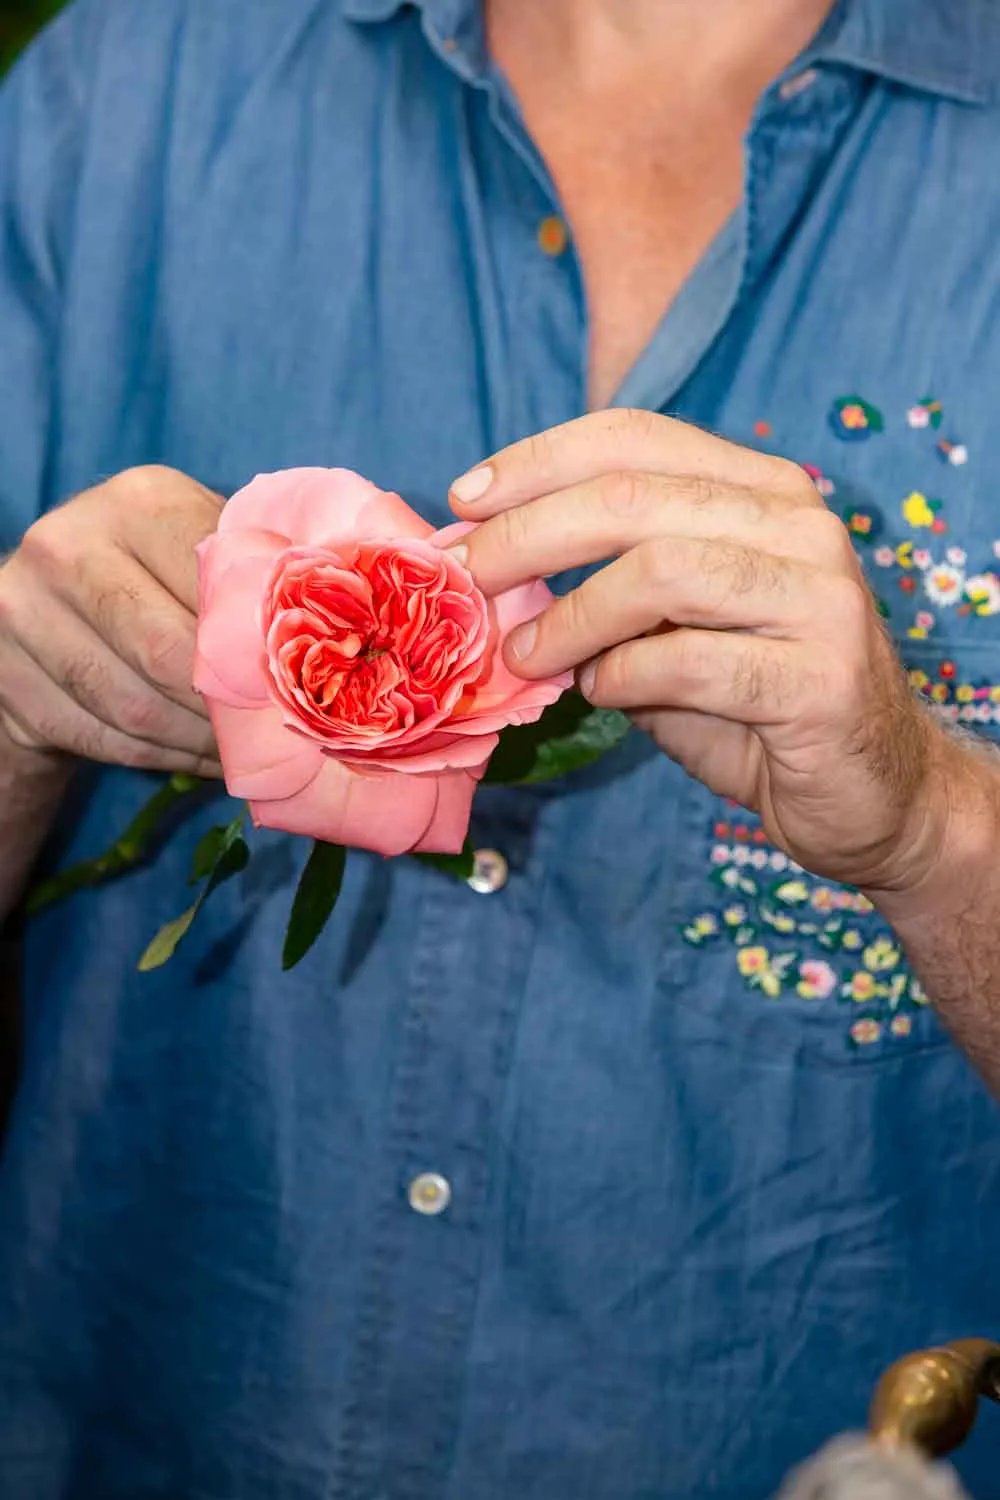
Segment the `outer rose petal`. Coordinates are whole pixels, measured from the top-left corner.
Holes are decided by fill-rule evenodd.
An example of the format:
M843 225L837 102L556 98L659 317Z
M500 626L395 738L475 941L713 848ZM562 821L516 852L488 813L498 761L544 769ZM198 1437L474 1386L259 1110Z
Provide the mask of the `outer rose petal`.
M443 775L438 780L439 793L436 809L430 825L419 843L415 847L414 852L457 854L461 852L469 826L472 802L478 781L486 769L485 761L474 771Z
M395 771L401 774L422 774L462 770L471 770L488 759L498 744L498 733L479 733L478 724L470 724L462 734L455 734L447 723L427 742L421 742L411 755L405 748L392 746L384 758L375 753L367 754L363 757L337 756L341 762L360 771L369 768Z
M335 545L339 541L358 541L369 537L422 538L432 535L432 528L396 494L383 491L352 471L342 469L300 468L259 475L226 502L217 529L223 534L249 529L280 531L292 545Z
M227 789L231 795L242 799L273 798L291 798L307 789L319 776L325 761L322 751L312 742L287 728L278 709L270 706L262 709L235 708L216 702L209 702L209 711L224 770Z
M254 800L250 808L257 824L355 848L367 848L386 856L403 854L419 845L430 829L437 809L439 778L434 776L400 776L393 772L358 774L331 758L325 758L320 773L310 785L297 794L281 800Z
M283 539L270 532L248 531L237 537L208 536L197 548L201 602L196 645L195 689L209 697L216 694L233 707L248 707L269 701L266 648L260 622L260 604L266 584L274 568L275 559L283 547Z

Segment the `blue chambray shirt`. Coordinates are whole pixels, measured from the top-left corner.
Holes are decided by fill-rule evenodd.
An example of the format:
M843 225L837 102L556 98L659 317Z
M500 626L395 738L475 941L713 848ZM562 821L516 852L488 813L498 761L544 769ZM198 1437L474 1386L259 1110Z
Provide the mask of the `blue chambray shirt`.
M28 931L26 1065L0 1181L0 1495L11 1500L760 1500L830 1433L862 1423L873 1380L898 1353L945 1338L1000 1331L1000 1125L996 1107L944 1033L890 935L860 898L791 866L748 815L699 789L636 733L613 758L561 785L481 793L473 834L506 861L507 881L482 894L410 862L352 858L336 919L298 970L280 973L280 936L304 846L265 835L247 875L220 891L172 965L141 978L134 965L149 935L182 906L191 851L219 801L176 830L147 870L39 918ZM301 464L351 465L444 522L448 480L494 448L581 412L586 308L575 253L545 254L537 230L559 206L545 169L484 49L478 8L467 0L83 1L38 44L0 94L0 542L10 546L40 510L128 465L164 461L230 493L257 472ZM619 395L803 462L852 532L918 690L952 720L1000 735L1000 38L995 0L855 0L838 8L808 54L761 99L747 144L747 200L672 308ZM100 851L150 791L141 775L94 771L65 812L52 860ZM1000 1420L987 1414L963 1467L979 1500L1000 1497ZM421 1172L446 1178L452 1197L442 1213L415 1213L407 1195Z

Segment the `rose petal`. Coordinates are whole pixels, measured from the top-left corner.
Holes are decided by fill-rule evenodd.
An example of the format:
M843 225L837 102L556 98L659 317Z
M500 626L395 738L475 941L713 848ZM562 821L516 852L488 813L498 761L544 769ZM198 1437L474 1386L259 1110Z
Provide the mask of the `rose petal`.
M261 709L235 708L215 702L208 706L218 746L228 792L233 796L244 799L293 797L314 782L324 766L324 756L317 746L288 728L276 707Z
M391 771L368 774L359 774L327 756L318 776L304 791L282 800L257 800L252 803L253 818L260 825L340 844L350 848L367 848L386 856L402 854L417 846L429 831L437 807L439 777L400 776Z
M472 802L478 781L486 769L485 762L474 771L442 776L438 779L438 801L429 826L414 852L456 854L461 852L468 831Z
M242 534L238 540L210 537L198 547L199 581L202 603L197 627L195 688L208 698L223 685L222 700L234 707L247 707L269 701L266 646L260 621L261 601L281 546L274 534L255 531ZM202 669L208 666L211 676Z
M295 545L329 545L345 539L355 540L378 535L403 538L423 538L432 534L432 528L396 494L384 491L347 469L300 468L259 475L237 493L224 506L218 527L220 534L249 528L277 530Z
M403 747L392 746L383 758L376 752L362 756L338 755L339 760L361 771L368 769L392 770L402 774L422 774L456 770L469 770L486 761L496 748L499 736L495 733L487 732L480 735L476 726L469 725L466 734L451 734L450 727L436 736L426 745L422 743L411 754Z

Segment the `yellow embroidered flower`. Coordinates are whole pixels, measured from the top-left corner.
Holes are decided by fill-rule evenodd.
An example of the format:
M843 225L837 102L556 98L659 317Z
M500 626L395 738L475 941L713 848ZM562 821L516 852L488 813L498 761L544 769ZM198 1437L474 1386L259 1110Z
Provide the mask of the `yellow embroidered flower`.
M914 491L902 502L902 515L909 525L915 528L929 527L933 525L935 514L923 493Z
M972 684L963 683L958 685L955 690L955 698L958 703L967 703L973 701L975 694Z
M976 614L980 616L989 616L1000 612L1000 577L993 573L986 573L966 578L965 593Z
M921 690L927 686L929 681L928 675L922 670L916 669L909 672L909 681L912 687L917 690Z
M994 703L1000 703L1000 685L993 685L990 690L990 701Z
M898 1015L893 1018L890 1027L892 1034L896 1036L907 1036L911 1034L912 1030L912 1019L907 1015Z
M933 701L939 703L947 702L949 691L947 683L936 683L932 686L930 695Z
M791 880L784 882L775 889L774 894L776 898L786 904L801 904L809 900L809 890L807 884L801 880Z
M723 922L728 926L738 926L745 922L748 914L745 906L741 905L733 905L724 909L723 914Z
M858 1003L863 1003L872 999L877 991L877 985L874 976L866 970L860 970L855 972L846 988L847 996Z
M873 972L879 972L896 967L900 959L900 951L888 938L879 938L865 949L863 957L866 968Z
M857 929L849 928L842 934L841 943L842 948L850 950L856 950L862 947L864 942L863 935Z
M867 1045L878 1041L881 1033L881 1028L876 1021L869 1019L863 1019L853 1023L850 1029L851 1038L857 1045Z
M737 962L739 971L743 977L753 977L769 967L769 955L767 949L762 946L754 946L740 949L737 954Z
M702 938L715 935L718 931L718 924L714 915L710 913L704 913L695 917L690 924L689 933L695 937Z
M796 920L791 914L780 912L769 913L767 919L769 923L777 932L788 935L795 932L797 928Z

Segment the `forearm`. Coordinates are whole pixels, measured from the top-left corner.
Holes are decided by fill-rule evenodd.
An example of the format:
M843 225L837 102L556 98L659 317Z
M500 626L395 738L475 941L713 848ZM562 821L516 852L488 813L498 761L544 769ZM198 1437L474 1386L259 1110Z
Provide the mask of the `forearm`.
M69 757L58 757L21 749L0 732L0 924L10 914L23 892L39 852L49 831L71 776L73 763Z
M948 765L941 771L948 791L940 800L945 813L935 834L941 856L918 888L905 892L871 893L873 900L896 931L923 986L947 1028L971 1058L993 1091L1000 1097L1000 754L988 745L957 741Z

